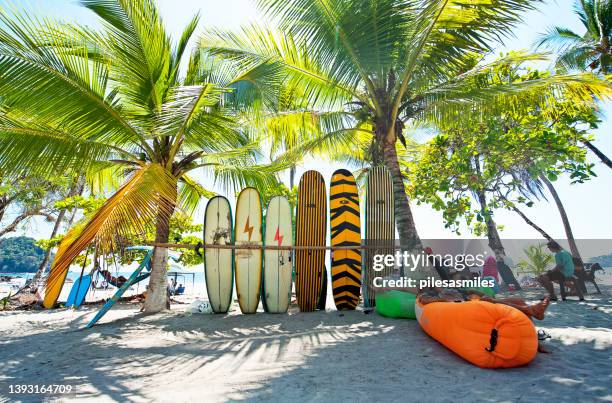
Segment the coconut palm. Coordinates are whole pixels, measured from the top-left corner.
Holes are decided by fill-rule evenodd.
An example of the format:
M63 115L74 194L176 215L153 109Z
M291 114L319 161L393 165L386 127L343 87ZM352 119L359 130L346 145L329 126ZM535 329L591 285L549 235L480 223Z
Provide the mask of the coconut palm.
M559 54L557 61L557 66L565 70L575 69L584 71L588 69L606 74L612 74L612 0L575 0L575 12L578 16L586 32L581 35L568 28L556 26L548 29L547 33L543 35L539 41L538 46L545 46L557 50Z
M266 27L248 26L237 32L211 31L202 39L202 47L209 53L244 71L255 69L267 70L270 85L290 84L308 94L309 108L314 111L343 109L352 125L335 131L341 141L350 142L350 135L369 126L374 139L371 151L372 158L381 161L390 171L393 181L397 222L401 245L407 249L419 249L421 245L415 226L395 145L403 139L403 128L410 123L450 119L460 110L478 108L485 114L492 99L507 98L514 108L521 105L510 101L511 95L521 91L535 91L553 85L576 86L584 84L582 96L589 96L592 76L557 76L529 82L481 89L473 86L482 72L490 67L482 64L479 56L489 51L496 40L508 33L523 11L530 9L539 2L523 0L466 1L446 0L259 0L258 4L270 20L278 24L278 30ZM527 60L540 57L513 54L508 59ZM326 142L331 143L331 134L327 133Z
M524 252L527 258L521 261L517 264L520 273L532 274L535 277L537 277L545 272L554 260L553 256L545 251L545 246L541 243L536 245L531 245L524 249Z
M91 187L106 191L116 189L100 209L70 231L60 245L47 280L46 306L53 306L58 294L50 292L64 281L69 265L78 254L93 242L102 253L117 249L117 239L144 232L146 224L156 224L156 244L168 243L170 216L178 209L188 213L195 209L201 197L210 194L191 176L196 169L227 184L242 185L248 183L262 186L275 179L263 168L256 165L258 155L248 133L237 129L236 117L228 107L236 103L253 101L247 89L259 80L252 76L230 77L228 70L216 69L196 51L188 52L188 43L198 24L199 17L195 15L176 42L169 36L153 0L82 0L81 4L99 16L100 29L49 21L42 22L21 14L0 12L0 169L4 176L36 171L56 176L65 172L86 172ZM166 282L167 248L156 246L145 310L155 312L166 307ZM186 65L185 74L181 74L181 65Z
M575 11L586 31L583 36L565 27L555 27L549 28L547 33L542 36L537 45L554 49L559 53L556 64L562 70L590 70L607 74L612 74L612 0L576 0L575 5ZM612 168L612 160L589 140L584 138L583 142L607 167Z

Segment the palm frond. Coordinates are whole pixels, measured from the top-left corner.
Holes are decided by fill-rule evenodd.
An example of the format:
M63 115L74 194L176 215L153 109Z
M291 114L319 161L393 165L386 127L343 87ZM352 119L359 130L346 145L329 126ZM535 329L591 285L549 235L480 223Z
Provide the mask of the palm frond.
M37 173L46 174L63 174L71 172L83 172L90 168L94 163L112 158L132 158L129 152L111 144L76 136L59 128L28 121L28 118L21 114L15 114L5 111L0 111L0 171L5 172L5 176L16 177L20 175Z
M105 61L101 61L98 54L91 60L93 43L87 38L75 36L77 31L72 29L66 34L64 25L50 22L43 23L32 17L26 17L19 14L10 14L0 9L0 91L4 103L41 124L56 126L63 125L64 129L77 134L87 134L87 138L103 141L111 141L117 145L138 144L143 138L115 104L115 94L109 90L109 68Z
M177 180L158 164L149 164L134 173L127 183L111 196L99 210L80 225L72 229L61 242L47 280L46 290L55 290L58 283L63 283L67 272L74 259L86 248L93 242L100 253L107 253L117 248L116 239L123 237L128 237L133 234L144 233L146 224L152 222L160 216L171 216L177 201ZM60 293L52 293L45 295L44 306L48 308L54 305Z
M200 204L202 198L209 199L215 196L215 193L206 189L189 175L185 174L181 176L179 182L178 203L177 205L181 211L191 217Z
M265 71L272 85L283 85L296 88L303 88L303 93L308 95L310 105L314 107L318 105L327 107L336 108L344 102L357 98L361 98L356 82L334 74L330 64L325 55L314 52L306 42L297 42L290 31L281 33L270 29L253 25L243 28L238 32L209 31L202 39L201 47L210 54L234 65L235 71L245 74L251 71L257 71L259 76ZM367 98L362 98L363 102L368 102Z
M171 44L159 14L155 1L151 0L81 0L81 4L88 8L99 16L104 27L105 38L100 38L108 52L113 64L111 79L120 87L124 102L129 103L131 114L146 116L160 110L167 87L171 69Z
M170 75L169 82L176 85L179 71L187 47L200 21L200 13L195 14L185 28L179 40L171 54L170 69Z

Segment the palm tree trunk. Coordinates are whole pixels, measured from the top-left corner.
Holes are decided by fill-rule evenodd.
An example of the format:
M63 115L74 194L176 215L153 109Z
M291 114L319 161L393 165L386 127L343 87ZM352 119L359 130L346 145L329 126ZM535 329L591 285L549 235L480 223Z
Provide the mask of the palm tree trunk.
M385 165L389 171L392 179L393 187L395 211L395 217L400 240L400 246L405 250L421 252L423 248L416 228L408 198L395 147L393 144L385 144L383 154Z
M422 243L417 231L410 205L408 196L406 192L396 150L394 144L386 144L383 147L382 156L385 164L391 175L393 185L394 203L395 219L400 239L400 246L403 251L408 251L415 254L419 254L423 252L423 248ZM411 273L410 277L416 281L438 277L435 269L431 266L420 266L417 271ZM405 272L404 267L400 267L400 275L403 276L409 274Z
M45 252L45 255L31 283L32 291L35 291L39 282L43 277L50 258L52 248L48 248ZM77 179L68 192L67 197L73 197L77 195L82 195L85 186L85 182L83 178L77 178ZM58 214L51 234L49 239L52 239L56 237L60 229L63 220L64 220L67 210L63 208ZM67 228L71 227L76 214L77 208L75 207L70 220L68 223Z
M167 277L168 249L165 247L160 247L156 246L152 258L151 274L149 278L149 285L147 291L147 295L144 306L145 312L154 313L169 309L167 286ZM157 219L155 243L167 243L169 239L170 228L169 227L170 217L165 214L160 214Z
M296 169L295 165L292 165L290 169L289 176L289 186L292 190L295 184L295 181Z
M605 154L589 141L587 140L582 140L583 144L590 150L606 165L610 168L612 169L612 160L609 159Z
M522 217L525 222L537 231L546 239L549 241L554 241L554 240L549 234L536 224L532 221L519 209L516 206L512 205L509 207L520 216Z
M572 256L577 260L579 270L583 270L584 266L582 259L576 244L568 217L564 207L560 198L556 190L550 181L543 175L540 178L546 186L554 199L563 223L564 228L569 245Z
M52 248L50 246L46 251L43 259L38 268L36 273L33 278L31 284L34 290L37 286L39 282L42 278L46 270L47 265L49 262L50 257ZM56 237L58 233L65 216L66 209L62 209L58 214L51 234L49 239L52 239Z

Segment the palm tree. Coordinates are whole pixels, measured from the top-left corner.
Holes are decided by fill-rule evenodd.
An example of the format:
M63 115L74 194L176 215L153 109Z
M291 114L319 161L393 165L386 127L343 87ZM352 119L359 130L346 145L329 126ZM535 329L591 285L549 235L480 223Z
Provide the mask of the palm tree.
M538 244L536 245L532 245L524 249L527 259L521 260L517 265L520 273L528 273L533 275L536 277L544 273L554 260L553 256L545 251L543 244Z
M556 26L548 29L547 33L541 36L538 45L556 49L559 53L557 61L557 66L565 70L575 69L584 71L588 69L606 74L612 74L612 2L608 0L575 0L575 11L586 31L582 36L568 28Z
M481 64L478 56L492 49L494 41L507 34L520 17L521 12L531 9L536 2L524 0L497 0L489 2L472 2L445 0L260 0L258 4L267 16L278 25L278 30L256 26L248 26L237 32L210 31L202 40L202 48L212 55L222 59L239 70L267 72L270 85L292 84L308 95L308 107L314 111L343 109L350 124L324 136L328 144L335 135L344 142L352 142L350 136L362 130L371 130L373 141L370 154L375 163L379 160L389 169L393 182L398 230L402 247L406 249L421 249L421 242L417 233L396 148L398 141L404 141L403 128L410 123L451 119L458 111L476 108L486 114L490 100L511 97L521 91L532 91L555 85L576 85L593 79L586 76L559 76L483 89L473 87L481 73L491 67ZM529 60L540 56L514 54L507 58L515 60Z
M548 32L541 37L537 46L542 46L554 49L559 53L556 64L561 70L576 70L583 71L590 70L607 75L612 73L612 0L575 0L575 11L586 31L582 36L566 27L555 27L549 28ZM584 138L583 143L590 150L608 167L612 169L612 160L589 140Z
M49 175L58 175L64 172L86 172L90 183L97 184L106 191L118 187L101 208L70 231L60 245L47 280L47 293L44 304L49 307L54 304L71 262L92 242L105 254L119 247L117 239L142 232L147 224L156 224L156 244L168 243L170 217L178 209L192 213L202 196L210 194L190 176L196 169L204 169L207 174L228 184L242 185L248 183L261 186L276 180L265 169L256 165L258 155L248 133L237 129L235 114L228 107L233 103L248 102L244 89L257 82L259 78L246 75L231 78L227 71L217 69L197 51L187 52L188 43L198 24L199 15L192 19L176 43L167 33L153 0L82 0L81 4L98 15L102 28L98 30L51 21L42 22L24 15L0 12L0 172L9 176L24 172L43 172ZM156 247L145 310L152 313L166 307L167 247ZM184 60L187 68L183 77L180 69Z

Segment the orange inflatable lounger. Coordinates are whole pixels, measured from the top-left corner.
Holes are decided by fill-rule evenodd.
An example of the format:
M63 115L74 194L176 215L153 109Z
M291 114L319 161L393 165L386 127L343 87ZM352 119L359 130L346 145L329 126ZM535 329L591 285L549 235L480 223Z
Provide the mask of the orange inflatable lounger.
M430 336L469 362L483 368L509 368L525 365L532 361L537 353L538 340L536 330L530 319L517 309L504 305L480 301L452 302L438 302L422 305L417 301L415 308L417 319L422 329Z

